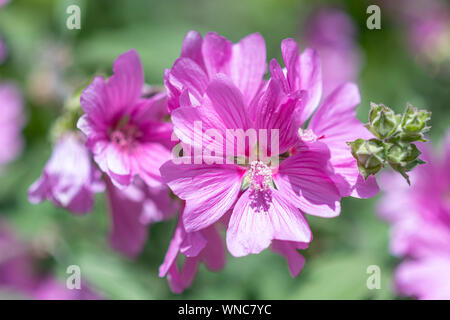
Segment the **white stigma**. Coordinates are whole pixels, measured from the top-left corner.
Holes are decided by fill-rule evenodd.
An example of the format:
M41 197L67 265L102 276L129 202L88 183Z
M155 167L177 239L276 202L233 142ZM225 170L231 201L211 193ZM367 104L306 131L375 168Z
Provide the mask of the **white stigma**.
M308 142L314 142L318 140L318 138L311 129L304 129L300 128L298 131L300 137L303 141Z
M253 161L250 163L250 167L248 171L247 176L249 180L251 188L256 191L261 191L269 189L271 185L272 181L272 171L267 165L260 161Z

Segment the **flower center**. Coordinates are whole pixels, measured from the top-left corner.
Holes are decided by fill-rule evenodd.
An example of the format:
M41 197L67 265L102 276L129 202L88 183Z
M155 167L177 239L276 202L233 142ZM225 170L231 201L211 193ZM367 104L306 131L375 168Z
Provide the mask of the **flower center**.
M132 148L138 143L138 139L143 135L138 126L129 123L129 119L127 117L123 117L118 123L115 128L111 130L109 136L110 136L110 140L121 148Z
M251 188L255 191L261 191L266 190L270 188L272 183L272 171L267 165L260 161L253 161L250 163L250 167L247 174Z
M311 129L305 129L299 128L298 132L301 139L306 142L314 142L318 140L319 138L314 133Z

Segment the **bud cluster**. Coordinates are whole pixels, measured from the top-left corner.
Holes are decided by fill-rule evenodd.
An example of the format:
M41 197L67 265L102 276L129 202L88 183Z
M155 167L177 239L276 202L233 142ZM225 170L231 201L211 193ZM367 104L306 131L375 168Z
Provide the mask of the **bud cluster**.
M403 114L397 114L390 108L382 104L371 103L371 108L369 114L369 123L364 126L376 137L370 140L358 139L347 144L351 147L352 154L357 161L359 172L366 178L370 175L375 174L388 164L396 171L398 172L410 183L408 175L406 173L419 164L425 163L418 158L421 153L414 142L421 141L426 142L424 134L431 128L427 124L431 117L431 112L424 110L419 110L410 104L408 104Z

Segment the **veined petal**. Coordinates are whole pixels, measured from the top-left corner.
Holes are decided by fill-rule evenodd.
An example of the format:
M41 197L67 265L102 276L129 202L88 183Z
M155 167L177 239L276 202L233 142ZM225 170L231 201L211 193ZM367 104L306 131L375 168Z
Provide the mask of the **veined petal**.
M148 232L148 226L140 221L143 207L143 202L129 197L126 192L115 187L113 183L107 178L107 192L112 222L112 227L109 235L111 246L118 251L131 258L134 258L142 249L146 241Z
M322 76L320 60L318 53L314 50L310 49L306 49L299 57L299 90L304 90L307 92L302 109L302 118L301 116L302 123L309 119L318 106L322 95Z
M175 194L186 201L186 205L183 217L185 229L189 232L203 229L216 221L231 208L237 198L240 189L243 172L240 168L235 165L217 164L176 164L172 161L168 161L160 169L164 182L168 184Z
M238 43L233 45L232 50L232 54L230 64L230 77L243 94L245 103L249 104L260 87L266 68L266 49L263 37L258 32L245 37Z
M110 106L107 106L115 111L119 109L121 110L133 107L140 97L141 96L144 80L143 68L139 56L135 50L131 50L119 56L115 61L113 67L114 75L109 78L106 85L106 92Z
M230 60L232 51L232 43L224 37L214 32L208 32L203 39L202 48L203 57L205 65L209 78L213 78L217 74L226 71L229 67Z
M371 197L377 194L379 190L375 180L372 176L366 180L362 177L358 170L356 161L351 154L351 150L347 143L359 138L366 139L372 138L373 136L356 117L355 107L360 103L360 96L356 84L348 83L339 87L331 93L313 116L308 127L313 131L316 136L322 136L321 141L326 144L330 150L331 156L330 161L337 176L335 180L342 196L353 196L366 198Z
M201 35L198 31L190 30L185 36L183 43L181 52L179 57L185 57L190 59L196 62L200 66L204 69L204 65L202 53L202 46L203 40Z
M328 150L325 145L316 142L299 148L299 152L289 157L280 164L279 171L274 177L275 183L282 195L286 197L292 204L306 213L326 217L333 217L339 215L340 211L340 194L332 179L333 172L330 171L328 162L329 156Z
M271 246L272 250L285 257L288 263L289 270L292 277L297 277L303 268L305 263L305 258L296 249L305 249L308 247L308 243L299 243L288 241L284 241L276 240L273 241Z
M228 249L232 255L238 257L250 254L256 254L267 248L271 244L272 240L284 240L300 242L309 242L311 239L311 232L307 222L302 213L285 199L277 190L253 191L249 189L243 193L236 204L230 219L226 237Z

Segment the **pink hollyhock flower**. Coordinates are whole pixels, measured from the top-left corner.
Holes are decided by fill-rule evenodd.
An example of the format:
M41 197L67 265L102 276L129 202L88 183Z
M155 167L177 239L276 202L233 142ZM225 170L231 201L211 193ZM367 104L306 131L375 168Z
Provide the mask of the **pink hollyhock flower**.
M134 176L138 176L151 186L160 186L159 166L170 158L170 152L166 147L172 132L171 125L158 118L161 101L165 99L165 95L160 94L148 99L141 97L144 84L144 78L142 66L138 54L133 49L118 57L114 64L114 75L106 81L103 77L96 77L93 81L83 92L81 96L81 105L85 113L78 122L79 129L84 132L87 138L87 146L92 152L95 160L103 172L107 173L115 185L122 188L128 186L132 183Z
M167 277L171 290L175 293L180 293L190 286L195 276L200 262L204 262L208 269L215 271L221 270L224 266L226 257L224 245L215 225L213 225L201 230L187 233L183 225L183 219L180 217L173 237L171 241L163 263L160 267L159 272L160 277L168 276ZM182 253L185 257L181 270L177 265L177 257Z
M124 189L119 189L107 178L107 192L110 209L112 226L110 234L110 242L112 247L128 257L133 258L137 256L141 251L147 239L149 224L155 223L172 217L176 212L178 208L177 203L170 198L169 192L166 187L156 188L149 188L142 180L137 179L128 187Z
M433 155L424 144L418 144L423 153L422 157L427 163L417 167L411 173L411 188L403 180L393 173L387 173L382 176L381 183L382 188L385 193L379 205L379 211L382 217L391 223L391 251L394 255L408 258L398 268L395 276L397 291L403 295L412 296L422 299L450 299L450 279L448 272L450 265L450 171L448 165L450 161L450 130L444 142L444 156Z
M80 136L76 133L65 133L56 143L52 155L45 167L42 176L35 182L31 186L28 191L29 199L31 203L39 203L47 199L54 203L57 206L65 208L77 214L84 214L92 210L94 202L94 193L101 192L105 189L101 179L101 174L95 167L91 161L91 157Z
M21 130L24 124L24 119L22 107L22 98L16 86L12 84L0 83L0 133L0 143L2 147L0 150L0 171L7 164L15 159L21 151L23 146L23 142L21 134Z
M25 298L41 300L52 300L56 299L61 300L84 300L99 299L99 296L94 293L86 284L82 283L81 289L77 290L70 290L61 282L48 273L37 273L36 266L39 262L38 256L34 254L30 246L20 241L13 230L3 222L0 221L0 291L11 294L15 296L19 295Z
M282 42L281 49L286 68L285 73L275 59L271 61L270 66L272 77L278 79L284 92L289 95L299 92L304 92L303 98L297 104L297 109L299 113L299 135L302 141L307 142L321 141L329 148L331 156L330 161L335 174L333 179L339 189L341 196L351 196L361 198L368 198L373 196L379 191L375 179L372 175L366 181L359 172L356 161L352 156L350 148L345 142L353 141L358 138L367 139L373 138L371 134L356 117L355 107L360 103L360 97L357 85L350 83L343 84L337 88L320 103L322 92L321 67L318 54L315 50L307 49L299 55L298 47L294 40L288 38ZM309 124L305 124L309 118Z
M248 104L253 100L264 83L263 76L266 70L266 51L264 39L257 33L249 35L235 44L214 32L207 33L204 38L196 31L189 31L185 37L180 55L170 70L166 70L164 74L164 81L168 96L168 106L170 112L183 104L198 106L202 103L202 98L209 83L218 73L226 74L233 83L242 93L244 102Z
M249 108L242 93L229 77L223 74L217 74L209 83L199 107L183 106L172 111L172 119L177 136L185 143L201 150L203 146L217 146L218 156L194 157L194 165L191 157L183 157L180 165L171 160L167 162L160 168L163 179L179 198L186 200L186 206L182 217L185 230L189 233L202 230L212 225L230 210L232 211L228 225L227 236L227 246L232 255L239 257L252 253L259 253L270 245L273 239L295 242L311 242L311 232L303 212L324 217L332 217L338 215L340 210L340 194L330 176L329 167L329 152L325 145L319 142L307 144L299 143L297 132L299 118L295 109L298 99L297 95L287 96L283 91L280 83L276 78L270 81L265 91L254 105L254 110ZM248 152L238 155L247 157L247 163L243 165L225 163L220 143L211 140L207 133L208 129L215 129L225 138L227 130L264 129L271 133L271 129L279 130L279 153L269 148L268 155L274 157L287 152L298 143L297 153L289 156L279 164L275 162L265 163L259 158L254 160L248 156ZM202 122L202 136L195 131L195 122ZM258 140L258 145L264 145L266 141ZM240 188L247 183L247 187ZM256 144L247 149L252 149Z
M307 46L319 52L322 65L322 74L323 90L324 96L328 96L332 91L342 84L356 81L360 70L360 55L355 40L355 27L351 17L347 15L344 11L328 8L322 8L311 17L306 25L304 38Z

